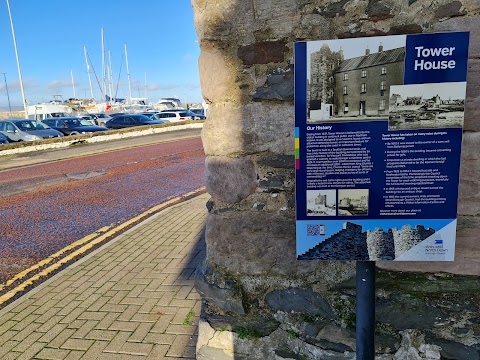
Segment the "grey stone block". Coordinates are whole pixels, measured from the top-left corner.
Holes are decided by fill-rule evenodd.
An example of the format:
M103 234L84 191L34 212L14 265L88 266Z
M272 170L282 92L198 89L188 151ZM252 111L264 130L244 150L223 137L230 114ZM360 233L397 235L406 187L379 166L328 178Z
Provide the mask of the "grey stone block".
M274 311L293 312L308 314L314 316L318 315L327 318L336 318L336 316L328 302L319 294L309 289L290 288L285 290L275 290L266 295L266 300L268 304Z
M232 285L227 282L222 284L223 287L218 286L218 284L212 283L208 278L206 273L210 271L206 262L196 269L195 276L195 285L196 289L204 300L221 308L222 310L235 313L241 315L245 314L245 311L242 302L241 294Z
M233 158L222 156L209 156L206 160L206 188L208 193L217 198L227 203L236 203L246 198L255 191L257 184L256 173L254 164L251 158L247 157L237 158Z
M227 269L232 272L238 272L248 274L275 273L283 274L288 273L295 273L297 267L295 252L295 220L275 213L252 212L245 211L241 212L231 212L219 214L208 214L206 240L208 252L208 261Z

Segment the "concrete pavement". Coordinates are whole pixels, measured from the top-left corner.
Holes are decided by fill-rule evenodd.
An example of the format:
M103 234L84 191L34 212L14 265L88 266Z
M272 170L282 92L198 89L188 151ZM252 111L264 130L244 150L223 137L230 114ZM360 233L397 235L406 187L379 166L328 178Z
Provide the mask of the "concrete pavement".
M109 242L13 302L0 311L0 359L136 359L194 359L201 300L194 287L193 277L196 266L206 256L203 232L207 211L205 204L210 195L204 194L163 210Z

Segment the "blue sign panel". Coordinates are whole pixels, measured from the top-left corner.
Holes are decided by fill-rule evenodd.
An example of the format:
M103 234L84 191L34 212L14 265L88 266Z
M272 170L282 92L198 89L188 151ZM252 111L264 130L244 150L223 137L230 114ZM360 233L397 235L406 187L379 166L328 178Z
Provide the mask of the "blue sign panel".
M407 36L406 46L405 69L405 84L439 83L450 82L462 82L466 81L466 77L468 54L469 34L465 32L455 32L453 33L429 34L423 34Z
M295 131L297 258L301 260L321 259L336 260L454 261L458 186L466 85L466 73L469 33L450 33L410 35L304 42L295 43Z

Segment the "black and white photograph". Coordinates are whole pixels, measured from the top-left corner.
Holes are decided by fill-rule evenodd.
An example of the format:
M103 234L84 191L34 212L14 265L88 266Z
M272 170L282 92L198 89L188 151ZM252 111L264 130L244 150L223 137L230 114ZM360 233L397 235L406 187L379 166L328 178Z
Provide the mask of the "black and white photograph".
M339 215L348 216L368 216L368 209L369 189L339 189L338 192L338 211Z
M348 39L328 41L312 41L307 43L307 123L314 123L327 121L384 120L388 119L389 107L389 94L390 86L403 84L406 35L391 36L375 37L359 39Z
M455 82L451 83L437 83L394 86L390 87L390 99L389 130L441 128L463 127L466 87L465 82Z
M337 201L336 196L336 190L306 190L307 202L307 216L336 216L336 205Z

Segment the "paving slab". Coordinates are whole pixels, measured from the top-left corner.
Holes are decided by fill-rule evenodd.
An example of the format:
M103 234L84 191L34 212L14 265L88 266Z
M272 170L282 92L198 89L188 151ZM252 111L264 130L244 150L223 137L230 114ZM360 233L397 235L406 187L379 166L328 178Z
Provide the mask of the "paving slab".
M197 265L205 256L204 227L207 214L206 203L210 195L203 194L159 212L60 272L34 289L0 310L0 359L126 359L130 360L149 359L194 359L201 300L193 286L192 274Z

